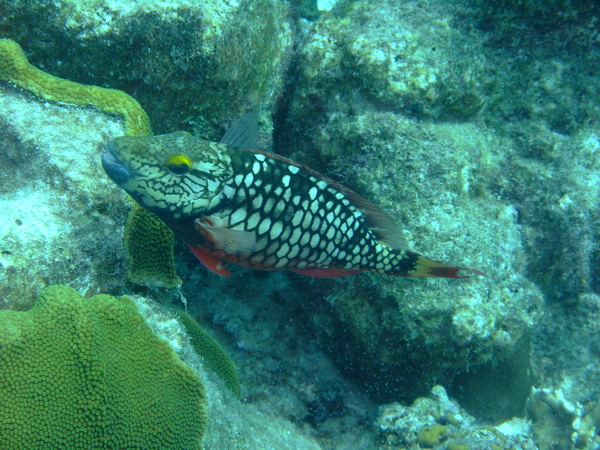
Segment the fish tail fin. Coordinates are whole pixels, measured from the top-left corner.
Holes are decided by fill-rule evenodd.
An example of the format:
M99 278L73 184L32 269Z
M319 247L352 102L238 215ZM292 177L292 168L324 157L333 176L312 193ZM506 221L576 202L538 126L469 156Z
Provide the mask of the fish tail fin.
M414 264L414 268L408 272L406 276L413 277L424 277L447 278L468 278L472 276L463 272L469 272L484 276L487 276L483 272L473 269L456 266L452 266L417 254L410 255L415 257Z

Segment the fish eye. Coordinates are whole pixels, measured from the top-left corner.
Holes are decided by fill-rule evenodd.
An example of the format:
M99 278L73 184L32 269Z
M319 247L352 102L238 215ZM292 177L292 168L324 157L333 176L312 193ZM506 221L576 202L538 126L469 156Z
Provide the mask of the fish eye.
M166 164L169 171L174 174L178 175L182 175L188 172L188 171L191 166L191 162L190 158L184 155L177 155L172 157L168 160Z

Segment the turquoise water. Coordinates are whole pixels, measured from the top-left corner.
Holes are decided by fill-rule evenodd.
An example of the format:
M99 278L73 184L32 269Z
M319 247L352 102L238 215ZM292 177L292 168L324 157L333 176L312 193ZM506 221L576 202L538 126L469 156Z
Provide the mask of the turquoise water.
M0 448L155 448L200 448L199 434L206 449L263 448L379 449L596 448L600 390L598 223L600 140L598 132L598 7L592 2L485 2L309 1L31 2L8 0L0 3L0 37L18 42L32 66L75 83L121 90L136 100L149 117L150 131L141 112L117 108L131 103L114 93L90 90L45 77L26 65L15 65L15 46L0 44L0 266L0 431ZM126 134L163 134L181 130L213 142L238 143L227 130L249 111L257 116L256 148L283 156L320 173L380 207L394 221L412 251L449 265L476 269L487 275L460 279L394 277L368 272L327 280L284 271L257 271L224 262L232 277L224 278L207 271L186 246L190 239L142 216L132 226L131 200L104 172L101 160L107 141ZM68 285L92 303L96 294L129 295L152 331L171 346L167 354L206 390L206 400L188 415L191 424L206 411L206 430L187 433L183 419L170 435L141 424L142 412L125 413L111 398L124 374L105 375L90 392L104 400L86 403L87 394L65 394L40 380L57 377L54 386L84 386L87 381L64 370L53 376L53 357L76 366L88 358L90 367L111 365L101 346L105 325L88 325L101 319L80 309L68 320L78 331L59 342L78 347L81 335L92 336L89 355L76 347L68 356L48 356L63 333L39 330L35 324L54 318L34 301L45 287ZM170 308L185 309L224 348L238 371L241 399L230 393L204 347L194 346ZM238 234L191 221L192 233L207 233L231 253L250 244ZM174 418L165 400L156 399L148 410ZM33 380L22 385L9 379L16 372ZM178 158L177 170L187 171L186 160ZM19 356L19 348L31 348L30 356ZM131 319L118 322L124 333Z

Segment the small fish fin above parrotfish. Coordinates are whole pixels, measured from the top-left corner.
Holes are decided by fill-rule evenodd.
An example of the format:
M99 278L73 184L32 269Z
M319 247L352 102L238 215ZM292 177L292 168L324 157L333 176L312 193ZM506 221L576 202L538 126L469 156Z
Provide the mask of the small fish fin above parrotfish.
M234 122L220 140L220 142L235 147L253 150L258 150L258 121L257 114L253 112L249 112Z
M255 250L257 243L256 234L248 231L238 230L222 227L221 222L207 217L195 219L194 224L199 231L205 233L208 239L215 244L222 250L229 254L238 255L241 253L250 253Z
M191 244L187 243L188 246L193 253L202 264L210 271L216 274L227 278L231 277L231 273L227 267L221 261L206 253L197 247Z

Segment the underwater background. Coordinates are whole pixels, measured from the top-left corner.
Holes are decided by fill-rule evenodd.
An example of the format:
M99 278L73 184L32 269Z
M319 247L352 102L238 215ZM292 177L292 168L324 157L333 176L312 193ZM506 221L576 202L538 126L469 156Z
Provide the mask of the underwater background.
M455 450L495 449L596 449L600 447L600 256L599 7L593 0L419 1L377 0L51 1L0 0L0 449L255 449L390 450L428 448ZM210 274L159 220L140 211L103 171L100 158L109 139L124 135L165 134L179 129L218 142L233 122L251 110L259 116L259 148L290 158L342 183L390 213L408 237L410 248L435 259L478 269L488 276L457 280L396 278L367 272L344 278L318 279L288 272L259 272L230 265L231 279Z

